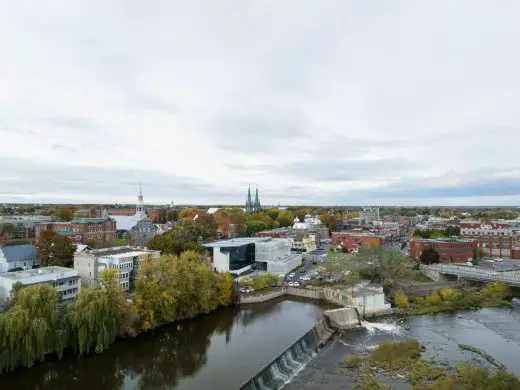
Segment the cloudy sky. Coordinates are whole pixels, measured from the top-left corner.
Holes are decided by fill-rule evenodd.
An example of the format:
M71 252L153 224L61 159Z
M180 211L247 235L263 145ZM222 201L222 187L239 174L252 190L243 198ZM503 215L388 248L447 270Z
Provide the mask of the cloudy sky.
M4 1L0 18L0 202L133 202L142 180L146 202L155 203L244 203L248 184L259 186L263 204L520 205L520 30L518 1L440 0L436 1L230 0L151 1L123 0L64 0L30 1Z

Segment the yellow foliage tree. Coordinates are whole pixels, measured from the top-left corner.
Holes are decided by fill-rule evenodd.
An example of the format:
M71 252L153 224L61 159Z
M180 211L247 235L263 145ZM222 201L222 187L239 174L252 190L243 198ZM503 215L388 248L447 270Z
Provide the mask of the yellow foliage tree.
M395 296L395 301L396 305L400 308L406 308L410 305L409 304L408 298L404 292L400 291L398 291Z

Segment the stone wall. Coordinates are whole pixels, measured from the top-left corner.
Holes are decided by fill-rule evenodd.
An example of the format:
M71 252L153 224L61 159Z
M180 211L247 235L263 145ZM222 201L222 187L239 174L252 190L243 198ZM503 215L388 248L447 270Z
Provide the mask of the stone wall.
M243 304L259 303L263 302L286 295L286 291L283 289L280 290L264 294L260 294L242 297L241 296L240 303Z
M324 313L329 319L334 327L341 329L348 329L356 327L360 325L360 322L356 308L339 308L341 309L327 310Z

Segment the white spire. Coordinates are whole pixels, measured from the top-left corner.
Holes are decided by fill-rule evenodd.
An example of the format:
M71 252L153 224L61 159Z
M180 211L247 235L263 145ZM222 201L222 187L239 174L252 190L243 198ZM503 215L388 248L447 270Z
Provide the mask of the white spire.
M140 183L140 189L138 199L138 201L136 205L136 216L140 219L146 218L147 217L146 215L143 197L142 192L142 183Z

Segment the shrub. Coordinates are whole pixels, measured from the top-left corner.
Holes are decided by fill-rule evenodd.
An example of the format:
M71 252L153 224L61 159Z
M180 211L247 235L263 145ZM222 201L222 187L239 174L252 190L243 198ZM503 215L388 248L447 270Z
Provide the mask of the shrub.
M500 282L492 282L487 284L481 289L481 294L486 298L497 300L509 300L512 296L512 290L506 285Z
M461 293L457 290L452 288L445 288L440 291L441 296L443 301L447 302L448 301L452 301L456 299L460 294Z
M408 379L414 384L418 383L425 379L429 381L435 380L439 378L444 375L445 369L441 368L429 363L423 359L419 359L413 363L410 367L410 371L408 375Z
M436 306L440 304L441 302L441 298L439 294L438 290L435 290L429 294L425 297L425 302L430 305L432 306Z
M360 365L362 360L360 356L356 354L349 356L345 362L343 362L343 366L347 368L356 368Z
M421 346L417 340L410 339L400 342L383 342L371 354L370 358L373 363L391 366L397 368L406 366L410 364L410 360L414 359L420 356Z
M409 305L408 297L402 291L398 291L395 296L395 304L400 308L407 308Z
M415 298L414 296L414 304L417 305L423 305L424 303L424 297L420 296L416 296Z

